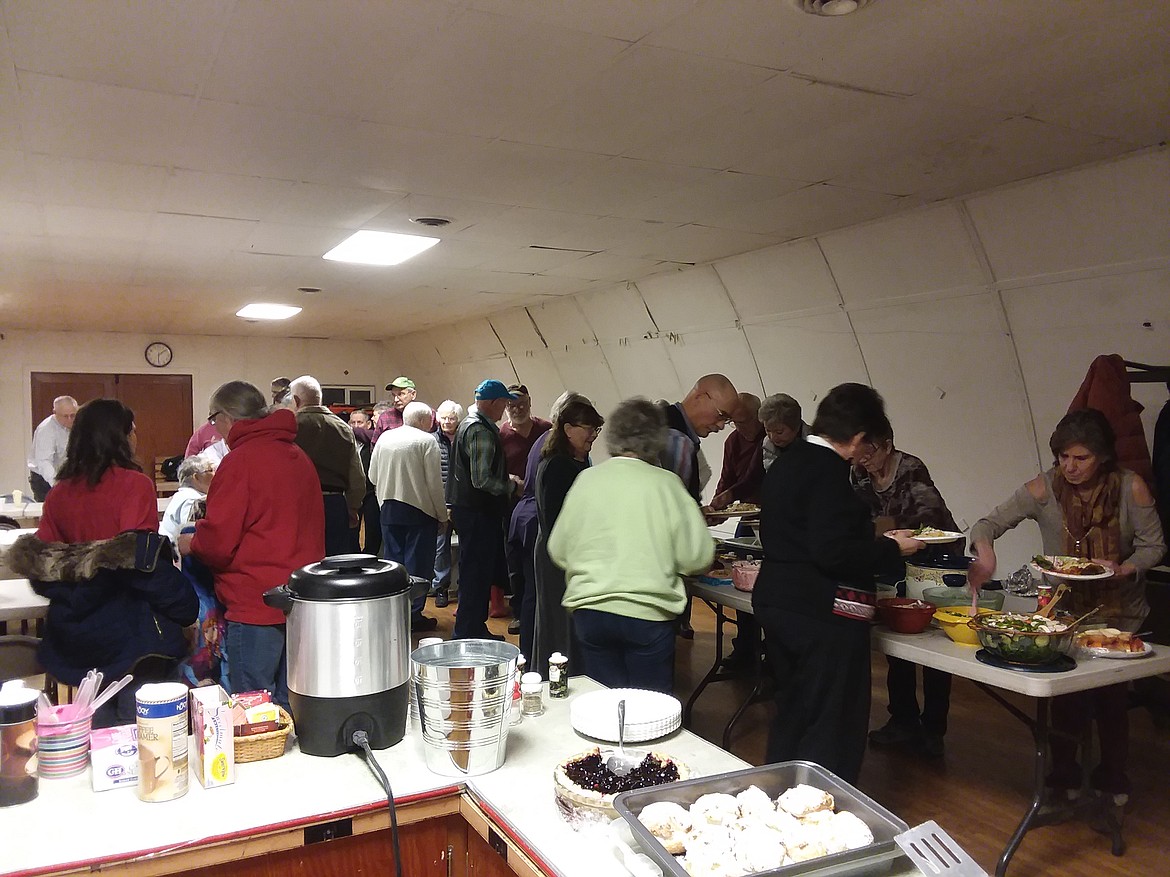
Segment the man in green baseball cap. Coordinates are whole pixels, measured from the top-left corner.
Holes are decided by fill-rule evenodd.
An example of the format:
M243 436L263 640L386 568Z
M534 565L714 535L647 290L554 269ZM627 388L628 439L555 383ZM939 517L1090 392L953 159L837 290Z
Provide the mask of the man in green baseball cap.
M414 381L404 376L399 376L385 386L385 390L391 393L393 400L393 407L383 412L375 425L371 443L375 444L383 432L401 427L403 423L403 411L407 405L416 399L416 386Z

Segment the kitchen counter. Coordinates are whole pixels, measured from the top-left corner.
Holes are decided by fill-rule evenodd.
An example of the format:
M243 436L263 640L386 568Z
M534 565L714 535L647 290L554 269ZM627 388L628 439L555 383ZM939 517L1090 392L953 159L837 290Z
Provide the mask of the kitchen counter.
M357 818L385 809L381 787L358 755L328 759L303 755L294 747L280 759L239 765L236 784L206 791L195 781L185 797L168 803L141 803L132 788L92 793L88 773L66 780L40 780L40 796L31 803L0 810L0 875L27 875L96 870L159 874L266 853L262 839L296 828L296 834L270 849L304 844L302 827L345 817ZM458 799L465 815L469 805L537 866L531 870L509 863L517 872L579 877L624 873L608 844L593 831L576 832L560 818L553 796L552 774L556 762L592 745L569 728L569 707L572 697L600 687L584 677L574 677L569 700L546 700L546 713L510 729L506 764L496 772L463 780L441 777L425 769L420 736L410 731L400 744L375 754L390 779L403 823L427 816L426 803L447 801L447 809L432 807L432 813L461 812L452 802ZM651 745L690 766L696 776L736 770L747 766L743 761L684 730ZM919 873L904 859L899 859L891 875L911 875ZM366 830L385 828L385 818L379 824Z

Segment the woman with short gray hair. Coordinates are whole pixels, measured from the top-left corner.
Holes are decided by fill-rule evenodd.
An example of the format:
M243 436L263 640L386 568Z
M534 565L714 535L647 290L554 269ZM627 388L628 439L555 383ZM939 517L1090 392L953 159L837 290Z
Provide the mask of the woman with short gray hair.
M159 526L160 533L168 537L173 545L177 546L180 532L183 526L190 522L195 503L205 497L216 469L216 463L213 459L199 455L184 458L178 469L177 478L181 486L170 499Z
M547 543L550 558L567 573L563 605L573 613L572 621L581 659L580 671L606 685L672 692L676 619L689 602L681 576L708 568L715 549L701 512L677 474L655 465L667 438L664 413L650 401L636 397L620 403L606 421L606 444L612 458L579 474L568 493Z
M765 435L762 445L763 466L766 471L778 455L809 434L809 426L803 422L801 405L792 397L782 392L767 397L761 402L758 417L765 430Z

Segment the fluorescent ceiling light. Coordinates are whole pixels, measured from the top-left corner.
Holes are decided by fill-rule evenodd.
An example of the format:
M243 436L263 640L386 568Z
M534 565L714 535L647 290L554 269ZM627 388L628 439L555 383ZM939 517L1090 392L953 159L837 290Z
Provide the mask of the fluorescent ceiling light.
M363 230L357 232L325 254L323 258L329 260L353 263L388 266L399 264L439 243L439 238Z
M287 319L301 312L302 308L298 307L271 303L252 303L240 309L235 315L241 318L252 320L280 320Z

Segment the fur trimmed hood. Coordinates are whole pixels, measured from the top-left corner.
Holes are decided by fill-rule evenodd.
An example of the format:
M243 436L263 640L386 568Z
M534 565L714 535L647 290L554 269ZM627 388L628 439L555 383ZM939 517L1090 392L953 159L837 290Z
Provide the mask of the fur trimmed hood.
M5 558L10 570L34 582L82 583L91 580L100 570L135 570L146 573L153 573L159 565L172 563L170 541L157 533L145 531L126 531L111 539L71 544L41 541L33 534L26 534L18 538L6 554Z

